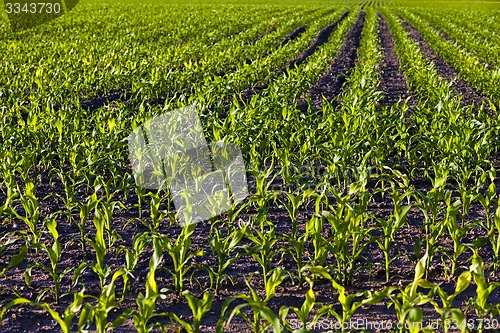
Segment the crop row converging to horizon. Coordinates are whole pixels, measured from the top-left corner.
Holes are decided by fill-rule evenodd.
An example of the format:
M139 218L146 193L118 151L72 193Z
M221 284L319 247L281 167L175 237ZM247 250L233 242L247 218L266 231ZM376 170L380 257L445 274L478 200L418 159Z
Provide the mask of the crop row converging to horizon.
M374 329L349 325L358 321L395 323L385 331L496 331L500 312L500 214L498 182L500 130L498 111L500 104L500 9L493 4L442 3L365 1L361 2L284 4L242 3L229 4L81 3L61 17L24 31L11 32L8 19L0 16L0 325L2 331L97 332L117 331L256 332L270 331L313 332L329 329L342 332ZM150 120L188 106L197 110L206 142L229 142L240 148L250 194L226 212L201 223L181 227L170 189L148 190L136 184L129 156L129 135Z

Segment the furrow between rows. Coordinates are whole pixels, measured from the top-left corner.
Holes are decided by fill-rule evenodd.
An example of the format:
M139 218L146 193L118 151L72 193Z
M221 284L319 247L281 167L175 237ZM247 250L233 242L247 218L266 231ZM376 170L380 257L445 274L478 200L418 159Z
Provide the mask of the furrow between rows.
M404 27L409 34L411 38L417 42L422 52L427 59L434 64L441 77L447 80L453 81L453 84L455 88L462 96L461 104L464 106L473 104L477 105L481 105L485 98L479 94L464 81L460 79L456 70L436 54L422 36L418 30L406 21L400 18Z
M80 106L87 111L93 111L111 104L114 102L127 103L132 98L132 94L125 88L121 88L110 92L104 95L97 96L87 100L80 102ZM303 25L292 31L281 39L281 41L276 44L276 47L283 46L300 37L306 30L307 26ZM147 104L152 107L166 103L165 102L167 98L162 97L146 100ZM228 72L233 72L239 69L234 65ZM252 60L248 58L244 59L247 64L251 64ZM217 73L216 75L220 77L224 76L228 73ZM231 38L239 34L235 34L233 35L228 35L227 38ZM273 51L268 51L263 55L267 55ZM254 44L258 41L254 40L250 42ZM264 35L270 32L265 31Z
M350 12L345 12L340 18L340 19L324 28L320 31L316 37L311 45L306 49L296 58L292 60L283 67L283 70L286 70L286 68L292 68L296 65L300 65L310 56L317 50L317 48L326 43L334 30L347 16Z
M328 42L330 36L336 27L348 16L349 12L345 12L338 20L324 28L320 31L314 39L312 43L296 58L288 62L276 73L271 77L266 79L263 83L247 89L241 93L241 98L240 102L244 103L250 100L252 96L259 93L268 87L268 83L272 80L273 77L276 77L286 72L287 69L291 69L302 64L305 61L322 45Z
M417 104L415 97L409 93L405 76L400 70L400 64L394 48L394 42L385 19L379 13L379 37L384 56L380 64L381 76L381 85L384 93L386 105L390 107L399 101L404 101L409 98L408 103L409 105L413 105Z
M299 27L286 36L285 37L280 43L276 44L276 47L283 46L287 44L297 38L301 35L306 31L307 27L308 26L304 25Z
M309 95L314 106L320 108L324 99L332 102L332 104L338 105L340 101L334 100L335 97L339 95L346 80L346 77L355 64L357 57L357 50L359 47L361 39L361 35L366 14L365 12L361 12L356 22L346 35L344 44L339 53L332 63L330 69L323 74L311 88L305 93Z

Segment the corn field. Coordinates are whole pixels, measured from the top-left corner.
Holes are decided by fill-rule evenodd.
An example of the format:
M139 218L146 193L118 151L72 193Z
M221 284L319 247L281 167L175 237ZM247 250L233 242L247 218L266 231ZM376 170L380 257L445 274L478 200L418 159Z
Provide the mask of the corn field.
M492 1L348 0L344 1L290 0L136 1L84 0L46 23L15 31L3 11L0 18L0 331L4 332L407 332L500 332L500 25L500 2ZM204 222L182 225L170 188L147 189L138 185L129 154L128 135L151 119L186 107L196 108L207 142L234 142L241 151L248 182L248 197Z

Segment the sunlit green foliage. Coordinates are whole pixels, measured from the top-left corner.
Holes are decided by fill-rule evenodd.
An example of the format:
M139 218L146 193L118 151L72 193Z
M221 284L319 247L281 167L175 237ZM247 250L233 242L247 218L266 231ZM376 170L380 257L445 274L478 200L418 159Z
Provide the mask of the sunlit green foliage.
M462 331L489 331L485 326L467 327L470 318L491 319L499 316L498 282L490 280L500 270L500 211L497 176L500 135L499 108L499 8L492 4L472 8L466 1L440 4L423 1L303 1L217 0L210 4L129 0L121 3L84 1L67 14L47 24L18 33L11 32L3 16L0 23L0 277L21 276L13 290L0 290L0 319L5 318L17 307L45 310L63 332L118 331L127 325L140 332L179 330L203 333L206 316L218 317L211 330L228 331L237 318L255 332L284 330L309 333L322 318L345 324L361 310L382 301L395 312L393 320L409 324L408 332L431 331L419 325L429 313L444 324L451 317ZM251 184L251 197L225 214L198 225L179 228L169 191L138 189L131 171L126 138L133 129L155 116L193 103L199 110L207 141L230 140L241 148ZM306 93L339 55L346 36L362 12L366 13L354 66L348 73L340 95L318 107L311 104ZM387 21L408 89L416 100L415 106L403 101L386 107L381 86L383 52L378 28L380 18ZM403 20L415 26L434 52L455 69L460 78L485 97L484 105L465 105L453 82L444 78L404 27ZM326 42L297 66L286 65L302 53L326 25L339 21ZM386 284L375 291L349 289L368 277ZM290 288L304 296L297 305L279 303L280 297ZM168 299L179 303L190 313L187 317L163 308ZM442 277L452 282L451 290L437 281L434 267L442 267ZM304 25L306 30L287 43L281 43L287 34ZM255 270L240 276L234 270L246 265ZM408 238L412 250L401 250L399 240ZM409 276L396 276L396 265L402 265ZM46 273L48 285L40 286L36 277ZM83 254L71 259L70 249ZM382 281L370 274L379 270ZM289 323L298 318L300 329ZM327 292L330 302L319 301ZM71 230L73 237L69 240L64 231Z

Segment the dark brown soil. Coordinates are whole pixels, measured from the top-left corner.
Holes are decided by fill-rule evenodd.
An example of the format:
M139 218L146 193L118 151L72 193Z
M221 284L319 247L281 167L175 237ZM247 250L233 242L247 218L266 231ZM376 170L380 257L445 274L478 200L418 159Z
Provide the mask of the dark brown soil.
M473 104L476 105L482 105L485 98L479 94L464 81L460 79L456 70L437 55L434 52L427 42L426 42L417 29L407 22L402 19L403 25L410 35L419 45L421 50L427 59L435 64L437 70L442 78L454 81L453 86L462 96L461 104L465 106Z
M290 61L284 66L283 71L287 68L292 68L296 65L300 65L311 55L317 50L317 48L326 43L334 29L346 18L349 12L345 12L340 18L340 19L327 26L321 30L315 38L312 44L306 49L296 58Z
M451 43L455 43L455 39L454 39L447 34L447 33L433 25L428 22L427 22L432 28L434 30L439 34L442 38ZM494 66L486 63L487 62L481 61L480 62L481 64L485 66L489 70L493 70L494 68ZM421 18L425 20L425 18L422 18L421 16Z
M285 37L282 42L277 44L276 47L285 45L291 41L297 38L306 31L307 26L305 25L299 27L290 33L286 36Z
M361 12L356 22L346 35L344 43L338 55L334 60L329 70L322 75L318 80L306 93L310 95L314 106L320 108L324 97L334 105L338 105L340 101L334 100L340 93L343 86L346 80L347 75L354 66L357 58L357 49L359 48L362 30L366 14L365 12Z
M105 106L109 105L114 102L117 101L124 103L128 102L132 96L126 89L123 88L104 95L80 102L80 106L87 111L94 111ZM283 41L276 46L284 45L297 38L306 30L306 26L301 26L284 37ZM146 104L152 107L164 104L167 99L164 97L160 97L146 101ZM219 43L223 39L231 38L241 33L243 31L237 31L226 35L222 38L214 42ZM260 35L248 43L255 43L264 36ZM215 75L222 77L225 76L228 72L220 72ZM249 64L253 63L251 59L248 58L244 61ZM266 31L264 35L270 32L271 31ZM235 66L232 70L236 70Z
M94 111L100 108L110 104L115 101L126 102L131 99L131 94L122 89L115 91L102 96L91 99L87 101L81 101L80 106L85 110L90 111Z
M395 260L391 265L391 282L386 284L382 253L374 242L365 249L354 274L354 283L346 288L349 294L367 291L378 291L387 286L407 286L413 279L415 262L414 245L420 240L425 238L422 227L423 215L417 208L413 208L404 227L398 232L391 253ZM42 269L33 268L32 289L27 287L24 280L24 272L28 266L38 263L50 265L47 257L42 250L38 254L31 250L22 264L10 270L0 278L0 307L15 298L14 292L33 300L45 289L50 290L41 300L49 303L52 308L60 313L71 303L72 297L63 297L59 304L55 303L52 293L53 281ZM247 255L243 255L226 271L234 280L234 284L226 283L215 298L212 309L203 319L203 332L214 332L224 302L228 297L249 292L244 280L260 270L259 264ZM138 222L126 223L138 216L138 210L131 206L138 201L132 192L127 201L120 193L115 199L125 202L129 210L118 210L113 214L112 227L121 237L109 251L106 262L115 271L125 264L123 252L116 251L121 245L131 249L134 235L148 231L147 227ZM19 306L7 311L0 327L3 332L56 332L60 331L55 321L45 312L35 307ZM187 278L186 287L198 296L202 290L209 287L208 275L202 265L214 267L216 260L210 249L207 239L211 226L208 222L198 224L192 239L191 250L204 249L204 257L196 257L191 263L197 265L191 279ZM58 229L63 249L63 256L58 268L60 273L67 268L76 267L84 262L90 263L95 261L95 252L90 248L83 252L78 242L79 236L78 229L64 218L58 217ZM113 320L127 308L138 309L135 301L139 293L144 293L151 249L149 245L141 256L135 269L130 291L114 310L109 311L109 320ZM456 279L450 279L445 275L444 265L450 266L444 253L453 253L453 243L445 233L438 241L442 249L435 255L428 279L434 283L440 283L442 288L449 293L453 292ZM275 296L267 305L277 313L282 305L301 307L307 289L287 278L278 289ZM89 266L76 287L71 287L72 272L63 280L62 291L80 290L85 285L85 294L98 297L100 292L99 281ZM366 306L358 310L354 318L367 319L372 322L395 321L394 308L387 309L384 303ZM167 299L157 301L156 312L172 312L187 320L192 317L185 301L171 292L165 292ZM277 236L290 234L291 225L287 212L281 207L273 204L267 217L275 226ZM339 311L338 293L327 283L318 282L315 286L316 300L325 304L331 304ZM379 218L386 218L393 213L392 201L377 194L367 210ZM165 251L160 268L156 274L157 287L172 289L171 276L164 268L172 268L172 261ZM277 253L273 261L273 267L282 267L291 272L296 272L296 266L289 255ZM43 216L65 208L60 199L53 197L42 201ZM306 223L314 213L313 207L305 207L298 213L299 233L303 233ZM465 309L468 298L474 297L474 286L472 285L454 301L454 306ZM37 196L47 193L61 193L62 186L55 181L50 184L41 184ZM0 259L0 266L4 267L23 242L18 242L9 246ZM251 332L249 326L237 317L225 331ZM30 233L21 222L17 227L5 221L0 224L0 234L20 230ZM178 226L168 227L168 221L163 221L160 231L175 239L181 230ZM484 232L472 229L465 236L462 242L466 243L485 236ZM484 210L476 206L472 206L468 219L484 218ZM261 280L254 276L250 283L262 297L264 292ZM491 260L491 247L480 248L480 254L488 265ZM463 268L467 266L471 251L466 251L458 261ZM427 320L436 319L436 314L432 307L424 306ZM431 187L428 182L413 182L417 190L426 191ZM134 332L133 323L130 319L118 332ZM304 251L304 260L312 258L314 251L310 243ZM499 273L489 270L485 273L490 281L499 280ZM500 292L495 292L490 296L489 302L500 302ZM241 221L248 221L256 212L251 211L240 216ZM92 238L93 228L91 220L87 225L88 237ZM144 203L143 221L148 221L149 211ZM291 247L283 239L275 247ZM324 236L331 234L331 229L326 222ZM164 318L155 318L154 322L158 321L164 325L169 321ZM87 297L86 303L96 305L96 300ZM41 241L50 245L52 241L44 236ZM250 245L249 239L243 239L240 245ZM122 286L119 279L116 290L119 294ZM326 261L333 265L335 260L330 256ZM374 220L368 225L378 227ZM235 301L231 307L239 303Z
M290 33L279 43L277 43L275 47L283 46L297 38L304 33L307 29L307 25L304 25L299 27ZM330 15L336 11L336 8L331 8L333 9L328 10L321 15L325 16Z
M249 101L253 95L260 93L268 87L268 83L275 77L283 73L288 69L301 64L310 56L316 51L318 47L322 45L328 41L329 37L333 31L347 16L349 12L346 12L335 22L322 29L314 39L312 43L303 51L302 51L298 57L286 63L281 69L274 73L272 73L261 81L250 87L244 90L241 94L240 102L244 103ZM231 103L228 99L227 104Z
M454 41L453 40L448 34L441 30L434 27L432 28L437 31L440 36L450 42Z
M400 70L399 60L394 48L394 42L390 33L387 23L383 17L379 14L379 34L381 46L384 53L380 66L382 80L381 83L385 98L385 104L389 107L398 102L407 100L409 98L408 105L415 105L417 102L413 96L413 94L409 94L405 77Z

